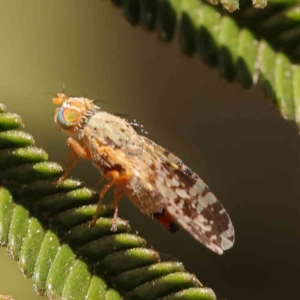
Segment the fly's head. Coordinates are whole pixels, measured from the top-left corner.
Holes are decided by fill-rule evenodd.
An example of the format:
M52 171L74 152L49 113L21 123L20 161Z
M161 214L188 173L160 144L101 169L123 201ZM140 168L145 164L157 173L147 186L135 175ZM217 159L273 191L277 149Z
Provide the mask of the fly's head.
M61 106L55 110L54 120L57 125L63 130L72 135L78 133L84 126L88 121L90 117L96 113L100 108L93 104L93 101L87 98L69 97L62 93L58 93L56 97L52 99L53 104Z

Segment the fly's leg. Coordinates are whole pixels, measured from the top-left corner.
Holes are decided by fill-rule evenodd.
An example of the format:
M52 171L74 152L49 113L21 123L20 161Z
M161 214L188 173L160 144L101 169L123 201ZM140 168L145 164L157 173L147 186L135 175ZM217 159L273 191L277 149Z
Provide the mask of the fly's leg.
M64 160L59 163L64 166L66 165L66 161L70 159L71 160L71 164L65 169L63 175L58 179L56 183L57 185L61 184L62 181L66 179L66 178L70 172L74 167L78 161L78 155L74 152L72 148L70 148L70 152L71 152L69 156L67 156Z
M113 171L110 171L103 175L110 181L103 187L103 188L100 193L99 199L97 205L96 211L90 224L91 228L95 226L100 209L100 206L103 199L108 190L114 185L118 186L122 186L128 183L129 177L127 174L121 174L117 171L115 170L111 170ZM115 209L114 214L114 219L112 227L112 231L116 231L116 223L118 212L118 203L121 198L120 196L116 197L115 196L114 204L113 204Z
M64 171L64 172L61 177L57 180L56 184L58 185L62 183L63 179L64 181L68 175L74 167L78 161L78 156L74 149L70 147L70 155L71 163ZM65 161L67 160L66 158Z
M72 153L69 153L65 158L59 161L59 164L63 166L64 168L67 164L67 161L71 160L72 161L74 160L73 155Z
M91 228L93 228L95 226L100 209L100 206L103 199L108 190L112 187L114 183L114 179L113 179L105 185L101 191L99 196L99 200L98 201L96 210L92 220L89 226Z
M93 189L95 190L105 181L105 177L102 177L95 185Z
M111 230L115 232L116 230L117 232L117 226L118 210L118 206L119 202L124 195L123 191L117 188L115 188L114 191L114 203L113 201L114 212L113 221Z
M58 180L56 183L56 184L60 184L68 175L74 167L78 161L78 157L80 157L84 159L91 159L91 156L89 150L82 145L76 140L72 138L68 138L67 141L68 146L70 147L71 157L72 162L71 163L69 167L65 170L63 174Z

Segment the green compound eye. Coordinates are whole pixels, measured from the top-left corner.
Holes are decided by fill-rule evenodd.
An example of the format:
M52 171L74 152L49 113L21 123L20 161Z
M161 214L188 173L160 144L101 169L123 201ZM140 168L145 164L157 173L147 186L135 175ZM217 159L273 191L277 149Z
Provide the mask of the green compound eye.
M63 128L67 128L76 125L80 116L80 114L78 111L71 108L61 108L58 113L57 116L57 121Z

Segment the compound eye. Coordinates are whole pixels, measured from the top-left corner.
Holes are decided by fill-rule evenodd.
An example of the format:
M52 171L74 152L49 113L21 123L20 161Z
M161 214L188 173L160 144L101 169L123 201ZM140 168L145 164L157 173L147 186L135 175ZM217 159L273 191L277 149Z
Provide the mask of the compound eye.
M56 116L56 120L59 126L60 126L65 129L69 129L71 127L75 125L79 122L80 117L80 113L78 110L71 108L60 108Z

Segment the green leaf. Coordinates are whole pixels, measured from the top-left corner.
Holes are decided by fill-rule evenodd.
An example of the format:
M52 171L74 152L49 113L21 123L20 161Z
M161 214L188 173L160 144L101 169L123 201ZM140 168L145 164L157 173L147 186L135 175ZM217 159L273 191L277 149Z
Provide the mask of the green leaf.
M3 148L8 148L14 146L22 147L34 145L34 141L31 135L25 132L20 131L16 130L9 130L0 133L0 149Z
M132 289L135 287L147 282L158 278L171 273L184 271L184 268L182 264L177 262L165 262L161 263L157 263L149 267L145 267L139 268L122 273L115 277L115 281L116 281L118 285L122 286L122 288L126 289Z
M161 277L155 280L141 285L136 288L130 293L130 297L134 299L145 299L154 300L159 298L168 293L174 293L180 291L180 290L198 286L201 284L197 281L193 275L182 272L174 272L176 273L169 274Z
M62 297L64 288L71 270L74 265L76 261L75 255L70 247L66 245L62 245L62 246L58 248L58 251L52 264L48 275L46 284L47 294L48 298L53 299L58 299Z
M34 271L32 276L34 288L40 295L46 295L46 284L50 268L58 251L60 244L59 240L57 236L54 232L47 231L42 242L38 256L37 255Z
M45 232L40 222L34 218L30 218L29 224L27 232L24 239L20 253L19 264L21 272L28 277L32 277L34 270L36 261L43 241Z
M4 189L5 188L0 187L0 243L2 246L6 246L8 242L9 231L12 218L14 212L13 208L13 204L12 197L8 190Z
M86 187L79 181L68 179L57 185L56 181L63 171L59 164L47 161L48 154L40 148L34 147L34 139L26 133L16 130L16 124L22 125L21 119L18 115L5 112L5 106L0 104L0 143L3 136L0 148L1 183L0 194L0 244L5 247L12 258L19 261L19 266L22 273L33 280L34 289L40 294L52 299L85 299L96 300L105 299L118 300L123 298L130 299L182 299L209 300L216 299L212 290L203 287L195 276L186 272L182 264L177 262L160 262L160 255L154 250L146 247L146 240L130 232L130 226L126 220L117 219L117 232L112 232L113 216L113 207L102 206L95 226L92 230L89 225L95 210L99 195Z
M85 299L85 295L87 294L90 284L92 276L88 269L88 268L87 264L82 261L78 260L77 259L74 265L71 270L65 285L63 291L62 295L63 299Z
M19 257L21 248L23 241L23 236L25 236L27 231L29 219L29 212L22 207L23 206L17 205L14 209L11 221L8 238L8 244L7 248L8 252L13 259L15 260L19 260Z

